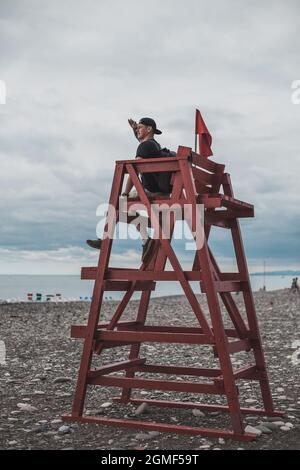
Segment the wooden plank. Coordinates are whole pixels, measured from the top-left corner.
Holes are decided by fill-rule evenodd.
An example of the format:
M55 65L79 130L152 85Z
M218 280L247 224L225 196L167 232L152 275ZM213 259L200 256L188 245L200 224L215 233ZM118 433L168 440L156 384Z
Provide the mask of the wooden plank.
M134 368L136 372L155 373L170 375L187 375L201 377L216 377L220 375L221 369L202 368L190 367L166 366L160 365L146 364L141 366L138 366Z
M222 221L227 220L229 221L238 218L244 218L253 217L254 214L252 209L235 210L224 209L220 209L222 210L218 210L204 213L206 218L205 221L209 220L213 221Z
M132 282L128 281L105 280L104 283L104 288L103 286L104 291L126 291L130 289L132 285ZM155 290L155 283L148 281L136 281L135 283L134 290L137 291L142 291Z
M128 369L128 368L144 364L146 360L147 359L143 358L141 359L136 359L118 362L116 363L105 365L95 370L90 370L88 374L88 378L92 378L100 376L114 372Z
M91 385L97 385L117 387L123 387L140 389L151 390L176 391L181 392L200 393L204 393L217 395L221 395L225 393L223 389L211 383L195 383L184 381L176 382L176 381L152 379L132 378L113 376L102 376L98 377L94 377L88 378L88 383Z
M229 354L232 354L244 351L249 352L252 348L251 340L247 338L245 339L240 339L236 341L234 341L228 342L228 350ZM218 352L216 346L213 346L213 350L215 358L216 357L218 357Z
M160 162L160 163L169 162L177 162L177 157L175 156L173 157L158 157L160 158L154 157L153 158L141 159L137 160L135 157L134 159L118 160L117 159L116 164L130 164L134 166L136 166L138 160L141 164L151 163L155 163Z
M72 325L71 328L71 332L70 336L73 338L84 338L86 334L86 325ZM120 322L119 321L118 326L122 326L125 328L130 328L128 327L134 328L136 324L136 326L138 326L138 322ZM106 328L109 324L110 323L100 323L102 324L98 324L98 329Z
M141 281L171 281L178 281L177 274L173 271L142 271L134 269L110 268L106 270L105 279L108 280L124 280L133 281L138 279ZM95 279L97 271L97 267L83 267L81 270L81 279ZM239 273L222 273L220 281L229 281L233 282L238 281L244 281ZM202 280L202 275L200 271L193 270L195 271L183 271L184 274L189 281L198 281Z
M156 173L169 171L172 172L178 171L179 168L177 160L173 161L171 159L165 162L161 161L166 159L161 159L159 158L155 159L156 161L150 164L150 160L153 160L148 158L143 161L140 159L136 161L133 165L136 171L139 173L144 174L142 173L156 172Z
M217 212L221 212L220 211L210 212L206 210L204 213L204 218L206 227L207 226L216 226L221 228L230 229L232 228L232 223L231 219L217 215L213 215Z
M62 418L64 422L76 422L97 424L128 428L139 428L148 431L154 431L172 433L179 433L191 435L201 435L209 437L216 437L227 438L242 441L249 441L253 440L257 437L255 434L247 433L238 434L230 430L214 428L216 429L206 428L185 426L163 423L157 423L128 419L122 419L110 418L110 417L63 415Z
M239 211L239 210L243 210L247 209L248 211L252 211L254 216L254 207L253 205L234 198L227 195L221 195L223 205L231 209Z
M229 342L228 345L228 349L230 354L239 352L244 351L250 351L252 347L251 342L249 339L241 339L241 340Z
M225 168L225 165L217 163L213 161L194 152L191 152L192 164L198 165L200 167L213 173L216 173L223 172Z
M222 202L221 195L217 195L211 196L207 194L202 194L204 195L198 195L196 196L198 205L199 204L204 204L205 208L217 208L222 206Z
M203 330L202 328L194 327L189 327L177 326L179 327L171 326L156 326L146 325L141 328L139 328L139 331L149 331L168 332L181 333L179 334L186 333L193 334L191 333L199 334L203 334ZM233 329L225 329L225 334L229 337L237 338L238 336L236 330L232 328ZM214 334L214 331L212 327L212 331Z
M197 180L195 180L195 187L198 194L207 194L212 192L212 188Z
M159 342L166 343L189 344L214 344L212 340L208 339L208 336L203 334L177 333L154 332L140 331L130 331L126 330L110 331L100 330L102 331L97 331L96 336L97 339L102 341L143 342Z
M127 346L132 346L137 344L139 343L131 342L132 343L126 342L122 342L118 341L120 342L108 342L104 343L102 342L100 343L101 349L109 349L122 347ZM96 342L95 349L97 352L99 347L99 342Z
M217 180L218 179L219 181L219 175L208 173L194 166L192 166L192 172L194 179L200 183L207 185L207 184L210 185L214 184Z
M215 281L215 285L218 292L238 292L242 291L242 283L238 281L231 281L227 280L229 281Z
M236 380L239 379L255 380L259 380L261 377L261 373L257 369L256 365L251 364L235 370L234 371L234 376Z
M106 279L126 279L129 281L137 280L138 279L141 281L159 281L178 281L178 276L176 272L172 271L151 271L129 270L120 270L116 268L109 268L106 273ZM197 281L201 280L201 273L196 271L183 271L189 281Z
M198 327L166 326L152 326L150 325L140 326L139 322L122 322L118 322L116 328L120 331L125 330L127 331L130 326L131 331L138 329L138 331L151 332L161 332L183 334L203 334L203 329ZM71 330L71 337L76 338L84 338L86 335L86 325L72 325ZM225 332L228 337L236 338L238 337L237 333L235 329L225 329ZM99 339L98 331L104 329L110 324L106 323L107 324L99 324L96 333L95 338Z

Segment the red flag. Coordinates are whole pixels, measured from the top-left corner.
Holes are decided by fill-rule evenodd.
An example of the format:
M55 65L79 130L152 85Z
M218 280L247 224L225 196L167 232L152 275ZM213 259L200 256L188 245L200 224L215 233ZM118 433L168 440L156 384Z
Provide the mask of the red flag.
M195 137L198 133L199 145L199 153L201 156L208 157L212 155L213 155L213 153L211 149L212 139L211 135L208 130L199 110L197 109L196 108L195 125Z

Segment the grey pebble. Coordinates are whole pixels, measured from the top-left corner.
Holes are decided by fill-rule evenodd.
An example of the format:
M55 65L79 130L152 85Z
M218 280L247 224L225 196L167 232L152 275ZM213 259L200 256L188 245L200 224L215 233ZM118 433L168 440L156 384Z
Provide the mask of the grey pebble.
M64 425L62 426L58 429L58 433L61 434L67 434L71 433L71 429L70 426L69 426Z
M256 426L255 427L255 428L261 430L262 433L265 434L271 434L272 432L273 431L269 428L261 424L260 424Z
M271 430L275 430L279 428L278 427L274 422L262 422L261 424L262 426L267 428Z
M139 415L149 413L149 405L148 407L147 403L142 403L134 412L135 415Z
M146 440L153 439L158 436L159 436L160 433L155 431L152 431L148 433L140 433L135 436L135 439L138 440Z
M71 378L65 377L57 377L53 382L54 384L61 383L71 382L72 380Z
M201 417L205 416L205 412L204 414L201 410L197 409L193 409L192 412L193 415L197 417Z

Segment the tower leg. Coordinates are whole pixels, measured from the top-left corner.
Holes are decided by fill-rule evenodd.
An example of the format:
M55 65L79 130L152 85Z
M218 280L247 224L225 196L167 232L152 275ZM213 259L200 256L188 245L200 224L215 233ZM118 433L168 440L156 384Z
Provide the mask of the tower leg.
M235 383L230 356L228 349L228 340L225 332L216 288L213 275L213 268L208 250L207 241L207 234L205 234L202 248L196 250L200 267L203 274L203 283L206 295L214 332L214 337L223 376L224 386L231 418L233 429L235 433L239 434L243 433L243 425L238 396L238 391ZM196 207L195 189L191 169L186 161L181 160L180 165L185 189L187 194L187 198L191 204ZM189 224L191 230L196 236L192 220L186 220Z
M235 382L231 360L228 348L228 340L224 328L217 292L215 286L211 268L210 267L210 259L207 244L205 239L202 249L198 250L199 263L203 273L203 282L207 299L208 307L210 312L215 338L215 342L221 369L223 374L224 386L232 423L233 429L235 433L243 433L243 424L238 395L238 390Z
M253 351L257 367L261 375L259 380L263 401L266 411L271 412L274 410L273 401L267 374L267 370L262 345L253 297L251 287L245 255L240 231L239 223L237 220L233 222L232 231L233 242L236 255L239 272L246 279L245 286L243 290L243 295L249 327L252 335Z
M72 411L72 416L81 416L83 412L87 386L87 378L92 359L94 338L98 323L100 311L102 303L104 290L103 290L105 270L107 269L112 245L112 237L103 238L99 260L96 279L94 286L90 312L87 327L87 331L84 343L80 366L73 404ZM119 194L121 194L122 185L124 176L124 172L123 165L117 164L116 166L110 198L109 202L113 207L117 207ZM105 229L108 229L107 223Z

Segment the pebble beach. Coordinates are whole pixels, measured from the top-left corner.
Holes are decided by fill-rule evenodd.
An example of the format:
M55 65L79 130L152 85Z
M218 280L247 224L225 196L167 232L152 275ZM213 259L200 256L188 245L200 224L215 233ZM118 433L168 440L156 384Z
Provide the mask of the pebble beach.
M254 293L255 302L268 370L270 384L276 410L285 412L283 418L271 418L247 415L244 423L257 431L257 438L251 442L240 442L219 438L150 432L134 429L123 429L113 427L62 422L61 414L70 413L82 348L82 340L69 338L71 324L86 324L89 308L89 302L25 302L0 304L0 449L168 449L207 450L230 449L300 449L300 294L286 289L275 291L262 291ZM112 400L120 394L117 388L90 387L86 404L86 414L128 418L203 427L229 427L229 421L226 413L199 412L195 409L156 408L147 406L121 405ZM147 343L142 346L141 357L147 357L147 363L209 367L219 367L210 346L186 345L166 345L155 343ZM168 296L150 300L147 324L197 326L196 320L189 304L184 296ZM135 391L135 397L147 399L151 398L225 404L223 399L209 396L171 392L147 391ZM238 381L242 406L261 407L261 394L256 382ZM128 347L107 350L100 356L95 356L93 366L126 359L128 354ZM105 301L102 309L100 320L110 319L118 304L116 301ZM241 367L251 360L251 353L241 352L232 356L234 366ZM135 319L139 302L131 300L121 320ZM244 306L241 293L233 296L239 306ZM205 296L200 294L199 300L203 309L207 311ZM224 322L226 326L231 326L224 309Z

